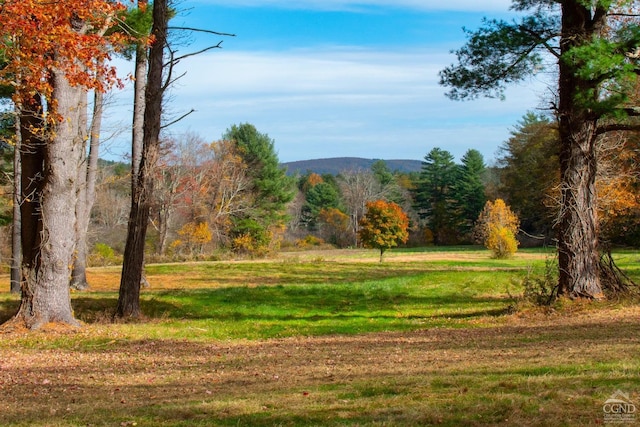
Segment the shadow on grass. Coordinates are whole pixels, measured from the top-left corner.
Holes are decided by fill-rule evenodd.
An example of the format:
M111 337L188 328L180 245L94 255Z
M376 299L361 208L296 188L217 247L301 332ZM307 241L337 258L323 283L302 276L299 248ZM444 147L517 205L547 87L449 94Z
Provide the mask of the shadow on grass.
M0 300L0 324L5 322L12 318L17 312L20 304L20 300L16 298L17 299L12 299Z
M282 321L301 320L313 322L344 319L403 319L408 320L441 318L458 319L504 315L507 309L507 302L504 298L438 292L433 295L422 295L408 292L377 288L338 286L306 287L288 286L262 286L156 292L143 297L141 304L144 314L151 319L235 321ZM77 317L84 322L93 323L109 322L117 303L117 297L87 294L74 296L73 305Z

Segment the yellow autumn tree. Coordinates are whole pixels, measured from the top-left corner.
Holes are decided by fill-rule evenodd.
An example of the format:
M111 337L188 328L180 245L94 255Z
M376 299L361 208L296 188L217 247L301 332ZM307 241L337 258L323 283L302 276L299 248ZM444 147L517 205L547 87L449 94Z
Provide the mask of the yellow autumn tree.
M406 214L399 205L392 202L387 202L383 200L372 201L366 203L366 212L359 222L360 229L358 233L361 241L365 247L380 249L380 262L383 262L383 256L385 251L406 242L409 236L408 234L409 220Z
M516 237L519 227L519 220L517 216L506 204L502 199L496 199L495 202L487 201L482 212L480 213L475 230L476 240L483 243L487 249L491 250L495 258L508 258L517 252L518 244Z
M192 256L195 253L202 254L204 245L212 240L212 234L210 228L206 222L199 223L189 222L182 227L178 232L178 234L181 238L175 245L180 245L187 249Z

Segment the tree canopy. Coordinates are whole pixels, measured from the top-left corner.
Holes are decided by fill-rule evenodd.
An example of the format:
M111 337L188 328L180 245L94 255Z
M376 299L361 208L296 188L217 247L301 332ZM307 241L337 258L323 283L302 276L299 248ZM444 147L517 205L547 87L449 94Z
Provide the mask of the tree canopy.
M375 248L380 250L380 261L382 262L385 251L406 242L408 238L409 219L400 206L392 202L386 202L382 200L375 201L367 202L365 215L361 218L360 223L359 236L365 247Z

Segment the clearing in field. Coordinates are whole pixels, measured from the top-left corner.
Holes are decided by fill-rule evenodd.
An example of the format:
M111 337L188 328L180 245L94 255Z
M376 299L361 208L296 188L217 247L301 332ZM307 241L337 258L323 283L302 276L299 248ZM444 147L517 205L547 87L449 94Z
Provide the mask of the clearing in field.
M461 250L446 252L391 252L382 265L375 250L286 254L273 260L147 266L151 287L144 290L142 306L148 319L137 324L112 324L109 320L117 298L119 268L92 269L93 290L72 295L76 316L87 323L79 330L49 328L32 334L4 327L0 335L0 425L48 426L339 425L379 426L436 425L597 425L618 421L631 425L640 421L632 411L614 420L607 402L614 395L628 399L626 409L640 405L640 308L628 302L588 304L568 301L549 310L527 309L513 312L519 284L529 268L544 269L545 252L524 251L511 260L493 260L485 250ZM0 292L0 319L7 320L17 306L17 297ZM636 278L637 253L618 254L619 263Z

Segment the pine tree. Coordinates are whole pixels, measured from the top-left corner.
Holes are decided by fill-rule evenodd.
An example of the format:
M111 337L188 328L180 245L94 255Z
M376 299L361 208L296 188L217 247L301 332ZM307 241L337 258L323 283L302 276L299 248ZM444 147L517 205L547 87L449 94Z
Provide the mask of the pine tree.
M456 208L456 212L459 217L459 229L463 235L468 236L472 231L476 221L486 202L485 189L483 178L486 169L483 156L478 150L470 149L464 155L455 180L453 195Z
M457 239L456 220L452 203L453 189L457 171L457 167L450 152L436 147L427 154L422 164L422 169L414 191L414 205L420 217L433 234L435 244L445 244Z
M246 123L239 125L234 125L223 134L223 139L231 141L236 145L237 152L247 167L248 177L251 182L252 208L243 215L234 218L234 229L231 233L233 237L249 235L260 241L262 246L269 244L272 228L282 226L286 218L286 206L293 198L295 194L294 180L286 175L285 169L281 167L274 146L274 141L266 134L259 133L253 125Z

